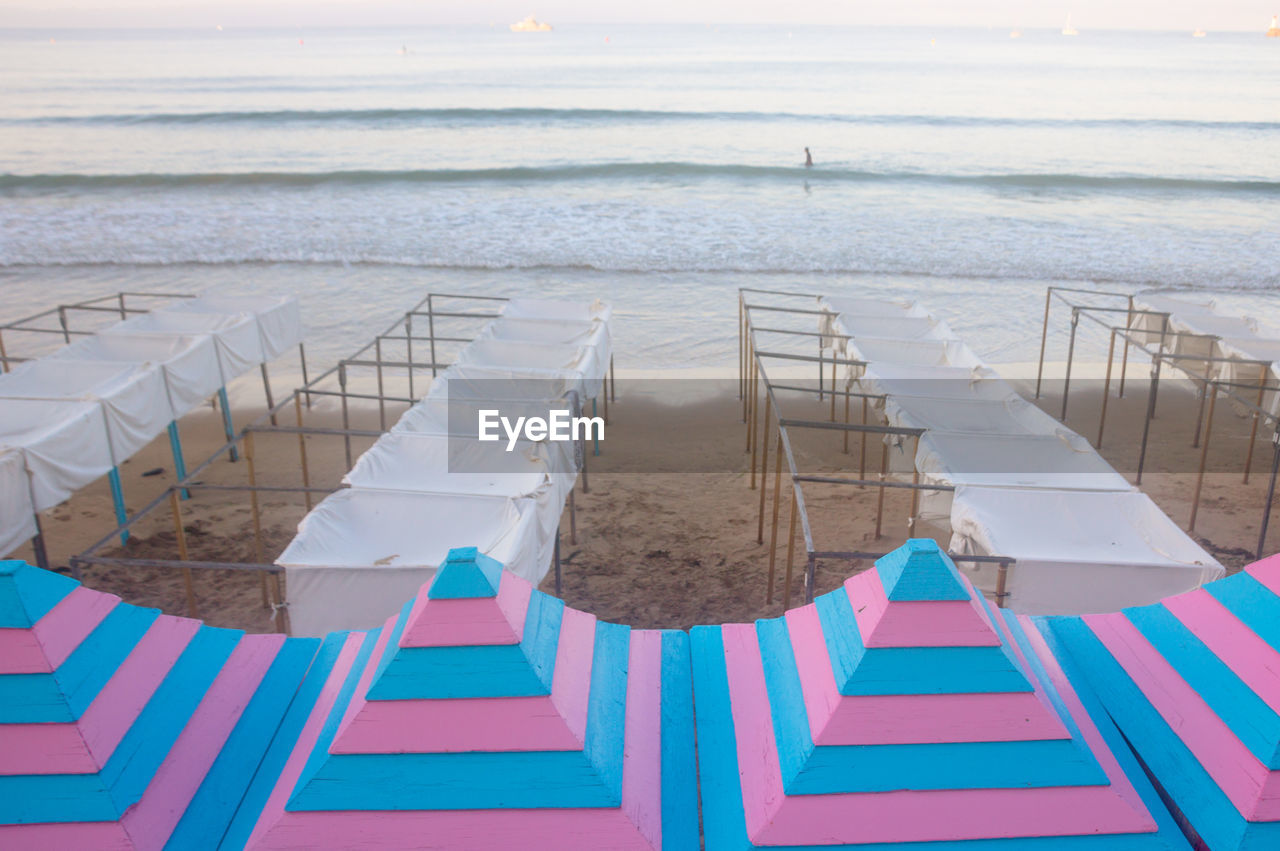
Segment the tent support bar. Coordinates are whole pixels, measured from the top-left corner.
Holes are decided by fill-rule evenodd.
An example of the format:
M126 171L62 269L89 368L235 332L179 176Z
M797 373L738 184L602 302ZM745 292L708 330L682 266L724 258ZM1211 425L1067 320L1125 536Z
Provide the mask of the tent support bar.
M170 422L167 428L175 470L175 477L180 482L186 479L187 475L177 420ZM181 489L181 499L185 500L190 498L189 490Z
M38 567L48 570L50 567L45 540L41 523L39 513L35 512L33 516L36 532L32 540L34 555ZM77 572L76 579L80 578Z
M234 444L235 440L235 434L231 412L225 386L218 388L217 397L221 408L225 434L227 441L230 446L229 459L232 463L238 461L238 452Z
M1201 449L1199 465L1188 526L1188 532L1193 533L1197 516L1204 478L1212 430L1218 388L1214 387L1210 395L1207 419L1204 426L1204 437Z
M556 531L553 560L555 575L555 593L557 597L562 597L562 579L561 556L561 548L560 539L561 531L559 526Z
M1265 544L1276 487L1277 475L1280 471L1280 427L1272 434L1273 454L1273 459L1264 511L1260 526L1260 530L1257 551L1257 559L1263 558Z
M128 517L127 510L125 506L122 485L118 467L113 466L108 475L116 518L119 526L123 526ZM120 532L120 541L122 545L128 542L129 534L128 529Z

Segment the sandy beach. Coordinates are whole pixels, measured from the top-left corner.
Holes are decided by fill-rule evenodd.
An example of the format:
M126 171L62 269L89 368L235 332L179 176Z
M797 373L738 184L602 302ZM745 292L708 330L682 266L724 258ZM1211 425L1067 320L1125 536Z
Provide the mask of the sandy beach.
M760 492L750 488L751 454L744 451L746 433L735 381L690 380L668 401L654 397L651 383L622 380L601 456L588 459L589 493L576 492L577 539L570 544L568 512L562 520L563 596L567 603L609 620L644 627L686 628L695 624L750 620L783 612L787 503L781 505L774 599L766 602L772 490L768 493L763 545L755 543ZM1233 572L1253 558L1269 469L1270 446L1260 434L1248 485L1240 481L1250 422L1219 403L1194 538ZM875 538L876 488L807 484L804 489L817 550L885 552L905 541L911 500L907 491L886 491L882 537ZM1181 528L1187 525L1200 450L1191 446L1199 398L1171 381L1160 393L1142 487ZM196 489L181 505L189 555L192 560L251 562L257 559L248 492ZM258 573L196 569L193 576L199 615L213 625L264 632L274 629ZM107 482L101 480L43 516L52 562L63 567L114 527ZM180 570L94 565L83 573L87 586L175 614L188 614ZM1124 399L1110 397L1102 455L1132 481L1146 402L1146 383L1131 381ZM167 443L157 440L121 467L129 510L143 508L174 481ZM109 540L98 555L172 559L178 557L172 514L166 503L135 525L128 545ZM857 474L860 448L855 437L846 456L837 432L807 432L795 438L796 459L805 474ZM278 432L256 436L255 473L261 486L301 485L298 437ZM270 563L286 546L307 509L302 493L263 493L261 499L264 557ZM336 489L348 467L342 437L314 435L305 438L312 486ZM189 468L223 444L220 423L213 411L204 408L181 421ZM1101 386L1085 380L1073 384L1067 423L1092 440L1096 435ZM826 592L870 563L820 559L816 573L816 592ZM196 479L211 485L244 485L248 464L222 458L209 465ZM812 394L791 393L786 400L788 417L827 419L830 406ZM307 426L337 427L342 419L335 401L318 399L305 416ZM804 544L798 541L790 605L803 601ZM377 407L351 408L352 428L378 430ZM1056 415L1060 406L1059 385L1046 381L1042 407ZM260 416L263 409L244 405L236 414L238 427ZM373 442L364 437L351 439L353 459ZM404 406L387 406L387 422L393 423ZM1019 390L1030 397L1034 384L1019 381ZM869 474L878 460L872 442ZM13 556L32 559L27 546ZM554 591L550 574L541 587Z

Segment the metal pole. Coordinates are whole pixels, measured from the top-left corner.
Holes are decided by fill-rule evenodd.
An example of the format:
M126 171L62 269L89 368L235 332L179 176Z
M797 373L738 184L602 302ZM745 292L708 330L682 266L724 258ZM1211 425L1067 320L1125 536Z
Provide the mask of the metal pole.
M791 588L794 556L794 549L798 509L794 482L791 489L792 496L790 512L788 545L784 584L784 609L790 607Z
M230 463L238 461L239 455L234 443L235 437L234 425L225 386L218 389L217 398L221 406L225 435L227 443L232 444L228 455Z
M1075 341L1079 318L1079 309L1073 307L1072 311L1070 336L1064 380L1062 406L1060 419L1065 423L1066 418L1069 388Z
M120 316L122 320L127 318L127 311L125 301L126 293L122 291L117 294Z
M429 341L432 366L432 375L434 379L437 375L437 369L436 365L437 361L435 341L434 320L434 308L431 294L428 294L428 303Z
M1255 410L1252 415L1252 421L1251 430L1244 467L1243 484L1248 484L1260 416ZM1261 408L1264 398L1268 372L1267 368L1262 368L1259 380L1258 394L1256 400L1256 406Z
M188 553L184 527L182 522L180 501L176 490L170 490L170 503L175 529L175 534L179 558L180 561L188 561ZM193 577L190 567L182 569L188 616L192 618L199 618L199 612L193 586Z
M773 600L773 595L775 576L776 555L780 502L780 490L783 447L782 431L780 425L775 452L774 488L771 532L769 550L769 560L766 603L771 604Z
M387 431L386 420L384 378L382 362L382 357L381 336L375 337L375 348L376 370L378 393L379 415L380 431Z
M59 321L63 332L64 340L68 344L71 342L69 329L66 310L65 306L60 305L58 308Z
M1127 361L1130 343L1128 332L1132 328L1133 314L1133 296L1128 296L1128 312L1126 315L1126 332L1124 336L1124 341L1121 370L1118 389L1118 398L1124 398L1124 392L1127 369Z
M349 412L348 399L346 394L347 384L347 377L345 364L340 363L338 370L339 385L342 392L341 399L343 430L349 430ZM345 434L344 438L346 463L349 470L352 466L352 458L351 439L349 434Z
M771 410L771 396L766 394L766 404L763 427L762 458L760 469L760 493L758 521L757 543L763 543L763 530L764 508L768 462L769 428L769 422ZM752 488L755 488L755 454L753 451L752 478Z
M108 475L116 518L119 526L124 526L128 518L128 515L124 500L122 484L118 467L113 466ZM129 532L126 528L120 534L120 541L122 545L126 544L129 538Z
M616 375L613 356L611 352L610 365L610 393L613 401L616 402Z
M0 374L9 372L8 367L7 354L4 346L2 334L0 332Z
M571 545L576 545L576 515L575 490L571 489L568 496L570 519L570 541Z
M805 585L806 592L805 597L806 604L812 603L814 592L814 586L816 570L816 557L814 553L809 553L807 563Z
M887 443L882 438L882 454L879 480L882 484L879 488L877 503L877 513L875 535L876 540L881 537L883 511L885 494L886 488L882 486L886 479L887 468L888 464L887 447Z
M998 567L996 589L996 603L998 608L1005 608L1005 599L1008 595L1006 591L1009 565L1008 561L1000 561Z
M560 529L557 528L555 539L554 550L555 588L555 593L557 597L562 596L562 576L560 546Z
M248 480L250 488L251 513L254 535L255 561L260 564L264 562L264 549L262 537L260 511L256 488L256 480L254 460L254 433L250 431L244 434L244 446ZM269 607L272 603L267 581L266 573L261 574L261 586L262 598L264 607Z
M1205 473L1217 396L1217 388L1215 384L1211 391L1208 409L1208 416L1204 428L1204 439L1201 449L1198 473L1193 495L1192 507L1188 525L1188 532L1194 532Z
M1163 353L1166 348L1166 340L1169 322L1169 315L1165 314L1162 318L1162 325L1160 343L1157 351ZM1154 418L1156 411L1156 406L1153 400L1150 410L1150 416ZM1153 393L1158 397L1158 385L1153 389Z
M412 314L408 313L405 317L406 345L406 352L408 364L408 394L409 398L417 398L414 391L413 354L413 349ZM433 353L431 359L433 366L433 378L435 374L435 358ZM431 343L434 345L434 338ZM430 294L427 299L430 300Z
M850 425L850 396L845 394L844 401L844 424ZM843 454L849 455L849 432L847 429L843 435Z
M303 484L308 490L304 491L304 495L307 511L310 512L312 508L312 498L310 490L310 484L309 469L305 437L301 430L303 426L303 419L301 397L295 392L294 398L295 402L295 411L297 426L300 430L298 434L298 440L300 456L300 462Z
M818 401L822 402L824 398L824 351L821 338L818 338L818 358L817 362L818 366L818 388L819 390ZM835 358L833 347L833 361Z
M748 426L746 433L746 440L743 452L748 452L752 449L756 397L755 380L755 363L753 362L750 368L747 389L747 397L744 401L746 405L746 414L745 421Z
M175 467L175 477L178 482L184 481L187 476L177 421L170 421L167 430L171 447L171 452ZM181 489L181 499L185 500L190 498L189 490Z
M837 367L836 360L833 356L831 367L831 388L830 421L835 423L836 419L836 373Z
M860 479L866 479L867 431L862 431L861 436L860 465ZM868 399L863 396L862 403L862 425L867 425L868 403Z
M1042 337L1039 356L1037 379L1035 393L1035 398L1040 398L1047 339L1047 331L1053 287L1049 287L1046 291L1045 308L1042 329Z
M310 387L310 382L308 376L307 364L304 345L301 341L298 346L303 383L303 387ZM312 400L309 391L306 395L306 405L309 411L312 405Z
M1193 449L1199 445L1201 433L1201 429L1212 370L1213 361L1206 361L1206 365L1203 385L1201 391L1195 431L1192 443Z
M1095 447L1100 450L1102 445L1102 440L1109 395L1109 390L1111 378L1116 335L1116 329L1111 329L1107 363L1101 402L1098 432Z
M274 414L274 404L273 397L269 381L268 369L265 361L260 364L260 368L263 384L265 397L268 410L271 410L270 418L272 425L278 425L276 412Z
M743 366L745 362L745 353L744 348L745 344L744 325L744 303L742 294L739 291L738 302L739 311L738 322L738 331L739 353L738 363L739 375L739 397L741 400L744 390L744 373Z
M765 411L763 419L764 445L763 451L764 459L761 469L761 479L763 484L764 472L767 467L767 445L769 429L769 419L771 412L771 396L766 393L765 398ZM752 444L752 458L750 484L750 489L756 489L756 467L758 451L760 444L760 439L758 435ZM756 416L757 423L761 419L757 414Z
M37 566L46 570L50 569L50 565L47 552L42 526L38 512L33 512L33 519L37 531L32 540L32 544ZM79 579L79 571L77 567L76 574L76 578Z
M1261 559L1263 555L1271 511L1275 494L1277 475L1280 470L1280 423L1272 436L1273 452L1273 461L1260 531L1256 558Z
M1162 358L1158 351L1153 358L1153 365L1151 375L1151 381L1146 416L1144 420L1143 432L1136 475L1135 484L1140 484L1144 467L1151 422L1153 418L1156 401L1156 395Z

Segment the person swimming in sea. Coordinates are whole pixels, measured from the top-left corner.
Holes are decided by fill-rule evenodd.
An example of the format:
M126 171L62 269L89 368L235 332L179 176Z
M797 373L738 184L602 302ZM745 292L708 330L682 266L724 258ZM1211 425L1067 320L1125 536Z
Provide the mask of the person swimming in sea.
M812 157L809 148L805 147L804 149L805 153L805 161L804 165L806 168L810 168L814 165Z

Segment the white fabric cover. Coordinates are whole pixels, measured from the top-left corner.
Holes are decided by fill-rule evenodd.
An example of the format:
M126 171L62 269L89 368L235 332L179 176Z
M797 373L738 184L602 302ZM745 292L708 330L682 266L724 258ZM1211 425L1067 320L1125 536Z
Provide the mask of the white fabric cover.
M528 298L513 298L506 302L501 312L501 317L514 319L599 321L608 322L612 315L612 307L599 299L587 304L576 302Z
M169 311L220 314L252 314L258 325L261 347L266 361L274 360L285 352L297 346L304 338L300 310L297 299L291 296L235 295L225 295L214 292L206 292L196 298L179 300L163 309Z
M34 508L31 501L30 486L22 452L16 449L0 448L0 556L9 554L35 535L37 531L34 519ZM4 405L0 405L1 413Z
M1029 434L995 435L931 431L921 437L915 462L925 482L952 485L979 485L987 487L1123 491L1131 490L1131 484L1118 473L1080 436L1071 432L1048 435Z
M888 300L853 297L819 297L818 309L830 311L819 319L819 333L826 335L853 335L851 323L860 318L882 317L888 318L929 317L929 313L914 300ZM845 352L846 340L823 337L820 344L824 347L833 347L840 352Z
M167 308L126 319L105 329L100 334L197 335L211 335L215 342L222 381L224 385L263 362L263 352L258 324L253 315L244 313L227 314L172 310Z
M1018 434L1032 434L1051 435L1068 430L1054 418L1019 396L1014 395L1003 399L943 398L920 396L896 395L887 398L884 407L886 419L894 427L919 428L939 431L1013 435Z
M957 340L944 341L926 340L909 340L861 336L848 342L847 350L850 354L851 359L873 362L886 362L898 365L916 366L959 367L971 368L983 366L981 359L965 344Z
M0 446L21 450L31 475L31 494L37 511L43 511L65 501L75 491L109 472L114 465L102 406L99 402L40 400L0 398ZM15 486L5 485L6 490Z
M877 362L866 368L857 381L863 392L896 396L916 396L940 399L984 400L1002 402L1019 397L1016 391L993 370L984 366L974 367L918 366Z
M162 371L153 364L126 364L51 358L23 363L11 372L0 376L0 397L11 398L77 400L98 402L102 405L114 464L120 464L162 432L175 417L168 401Z
M502 317L486 326L478 336L476 340L506 340L589 348L600 365L601 377L612 358L612 343L609 323L601 321L557 320L539 320Z
M48 358L113 363L155 363L161 366L165 378L167 397L175 415L179 417L199 406L217 391L222 384L215 345L212 336L153 336L142 334L113 333L82 338L52 354Z
M576 393L581 404L591 397L589 379L579 370L532 368L512 366L483 365L472 363L454 363L439 374L429 389L426 398L442 398L486 400L528 400L532 397L553 401L563 400L567 403L571 394Z
M842 314L836 318L833 328L836 333L859 338L869 337L902 340L957 340L956 336L945 322L929 316L918 317L864 316Z
M301 521L295 538L275 562L285 568L292 635L317 637L333 630L370 629L380 625L429 582L451 548L472 546L503 563L506 569L537 585L549 567L541 561L533 502L502 497L354 489L343 489L327 497Z
M451 401L445 394L425 398L406 411L392 428L390 433L405 433L423 435L453 435L459 437L477 438L479 410L494 408L495 402L475 399L457 398ZM538 452L546 461L552 475L576 477L578 463L574 444L565 442L540 441ZM546 417L550 407L558 403L541 401L503 400L499 406L506 417L532 416ZM521 439L520 445L530 443Z
M1017 558L1008 575L1008 606L1020 612L1035 614L1077 614L1115 611L1128 606L1145 605L1222 577L1226 571L1173 523L1146 495L1136 491L1108 492L1028 490L1009 488L959 487L953 499L951 551L964 554L998 554ZM995 568L960 564L988 592L994 588Z
M471 365L511 370L516 373L531 370L573 371L581 374L583 391L586 398L596 398L601 390L608 362L600 360L593 349L584 346L574 347L555 344L487 339L477 339L467 345L459 354L456 363L463 365Z

